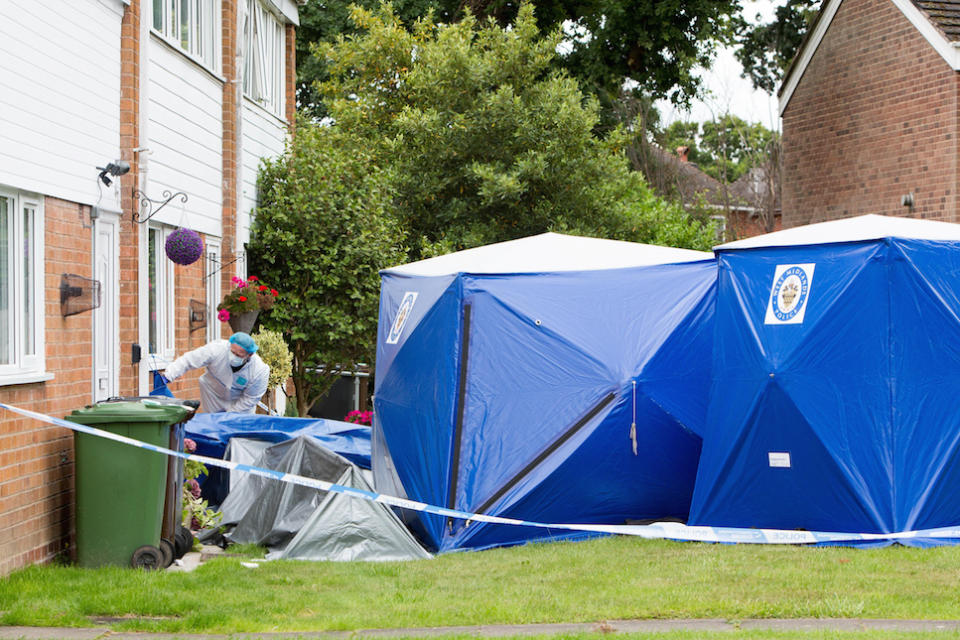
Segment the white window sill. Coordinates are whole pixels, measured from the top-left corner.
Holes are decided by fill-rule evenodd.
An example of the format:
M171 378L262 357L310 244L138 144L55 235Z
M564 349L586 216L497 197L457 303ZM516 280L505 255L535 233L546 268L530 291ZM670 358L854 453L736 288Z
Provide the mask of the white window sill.
M0 386L4 386L37 383L53 380L55 377L53 373L45 372L17 372L19 373L5 374L0 375Z
M182 56L186 59L191 62L215 80L222 84L226 84L226 79L215 70L211 68L202 60L185 50L176 43L169 40L162 33L151 27L150 32L153 39L175 53Z
M285 118L278 115L256 100L250 97L247 93L243 94L244 103L283 126L288 127L289 123Z

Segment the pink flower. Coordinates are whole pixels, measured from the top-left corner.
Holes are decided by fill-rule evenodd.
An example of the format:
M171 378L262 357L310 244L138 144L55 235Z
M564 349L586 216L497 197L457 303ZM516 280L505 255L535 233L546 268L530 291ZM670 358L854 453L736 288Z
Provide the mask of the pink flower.
M186 481L190 493L195 499L200 497L201 493L201 489L197 480L193 478Z
M372 422L373 411L359 411L355 410L349 412L345 418L346 422L363 425L370 425Z
M190 453L194 453L197 448L196 442L189 438L184 438L184 448L185 452Z
M226 309L221 309L218 313L218 319L222 322L227 322L230 317L230 312Z

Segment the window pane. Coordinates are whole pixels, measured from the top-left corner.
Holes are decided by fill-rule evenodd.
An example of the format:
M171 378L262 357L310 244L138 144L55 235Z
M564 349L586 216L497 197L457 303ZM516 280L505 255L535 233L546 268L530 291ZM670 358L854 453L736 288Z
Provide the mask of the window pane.
M163 31L163 0L153 0L153 28L159 31Z
M23 214L23 301L24 305L23 312L24 356L36 355L35 333L36 305L34 296L36 283L35 268L35 248L34 225L35 213L32 207L24 207Z
M190 51L190 17L189 0L180 0L179 13L180 20L179 23L179 36L181 47L185 50Z
M172 38L176 36L177 32L177 25L178 21L177 16L177 7L179 0L166 0L168 9L168 27L164 32L167 36Z
M11 297L11 267L10 260L12 236L11 232L10 199L0 197L0 364L12 364L12 341L11 328L12 324Z
M207 62L205 52L207 48L205 27L206 21L203 12L206 4L205 0L196 0L193 7L194 22L193 23L193 53L199 58Z
M253 54L252 43L252 21L251 8L248 1L244 18L243 39L243 90L248 96L251 92L251 86L252 58Z
M158 353L157 337L158 333L158 320L157 295L158 281L157 262L160 234L159 229L150 229L148 247L148 304L149 326L149 353Z

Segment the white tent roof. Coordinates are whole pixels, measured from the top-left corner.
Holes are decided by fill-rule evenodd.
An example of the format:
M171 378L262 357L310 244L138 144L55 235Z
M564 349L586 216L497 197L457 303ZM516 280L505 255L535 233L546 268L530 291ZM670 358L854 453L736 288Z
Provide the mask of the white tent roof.
M819 223L788 229L728 243L715 247L716 250L746 249L764 247L793 246L863 241L892 237L949 241L960 241L960 225L946 222L876 215L871 214L862 216Z
M552 233L545 233L540 235L478 247L387 269L383 273L414 276L436 276L460 273L492 274L507 273L529 273L610 269L697 261L713 258L711 253L636 243Z

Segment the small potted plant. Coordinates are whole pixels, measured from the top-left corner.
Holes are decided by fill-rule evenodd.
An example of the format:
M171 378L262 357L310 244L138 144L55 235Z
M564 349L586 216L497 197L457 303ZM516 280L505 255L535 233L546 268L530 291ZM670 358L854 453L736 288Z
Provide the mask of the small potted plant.
M218 306L218 320L228 322L234 332L242 331L250 334L260 311L267 311L272 308L279 294L277 290L261 283L256 276L251 276L245 280L236 276L231 279L234 286Z
M261 328L253 337L258 346L257 352L261 358L268 366L270 370L267 386L268 406L270 410L276 409L276 391L278 387L283 389L292 371L292 355L281 333Z

